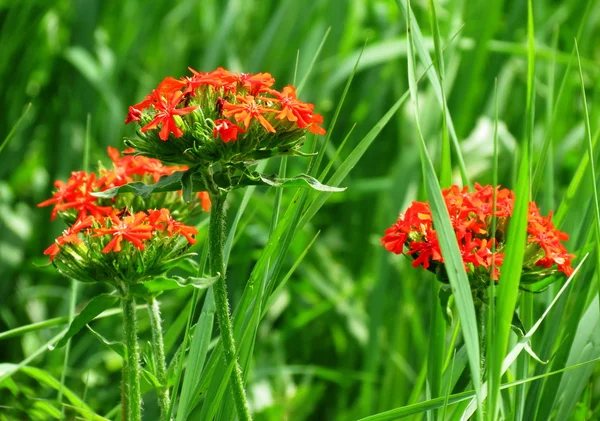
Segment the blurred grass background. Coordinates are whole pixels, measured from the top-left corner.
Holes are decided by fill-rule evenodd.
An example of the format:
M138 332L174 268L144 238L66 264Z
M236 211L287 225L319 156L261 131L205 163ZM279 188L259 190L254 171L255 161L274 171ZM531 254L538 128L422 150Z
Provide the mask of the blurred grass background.
M44 265L43 251L64 228L60 222L48 224L49 210L35 207L51 193L53 181L81 168L87 115L91 115L91 161L106 160L106 146L122 147L122 137L133 134L133 128L122 124L129 105L141 100L163 77L187 75L187 65L206 72L220 65L236 71L273 73L279 89L292 82L298 56L298 81L305 76L324 36L326 41L301 93L329 121L365 41L366 46L328 149L327 162L350 129L356 125L334 167L338 165L407 89L406 21L394 0L323 0L314 2L257 0L146 2L135 0L13 1L0 0L0 140L5 139L31 102L32 106L0 157L0 332L69 314L69 281ZM284 271L290 268L319 230L319 237L263 321L258 332L247 386L257 420L349 420L427 399L424 382L431 308L430 273L412 269L407 258L391 255L379 246L379 237L411 200L423 199L415 125L411 108L403 105L343 183L348 191L332 195L323 209L295 236ZM446 64L445 91L470 179L482 183L491 183L494 83L498 82L500 158L500 184L514 187L517 146L524 134L527 75L527 2L446 0L436 2ZM578 71L566 72L577 35L593 133L598 129L599 105L600 8L597 1L536 1L534 7L536 33L537 87L533 162L537 163L545 137L552 140L536 199L544 211L556 210L586 151L583 105ZM66 383L98 413L107 414L119 401L120 359L85 331L73 340ZM230 261L229 288L234 306L269 235L274 191L258 189L244 214ZM565 301L558 317L549 343L546 324L532 342L535 350L543 348L546 360L566 346L564 361L571 357L572 334L596 293L593 265ZM0 391L0 405L15 406L0 419L52 419L43 401L56 399L56 391L17 373ZM600 388L589 366L574 387L568 419L599 419ZM590 184L584 181L561 226L571 236L570 247L584 248L590 225ZM0 345L0 361L16 363L31 355L59 331L56 327L5 339ZM428 82L421 85L421 124L431 152L438 157L442 113ZM168 342L180 344L190 292L186 290L161 296ZM30 363L59 378L63 368L63 351L45 352ZM412 7L433 56L433 46L426 1L414 1ZM110 339L119 339L112 319L102 319L93 327ZM596 320L591 314L588 319L592 358L599 357ZM534 313L539 316L551 298L552 290L535 297ZM79 303L104 290L101 286L80 287ZM288 174L304 171L307 163L296 157L288 162ZM146 396L145 419L158 419L153 397ZM232 216L241 201L241 192L231 199ZM149 338L148 322L142 315L143 341ZM543 409L525 420L548 419ZM552 404L552 417L562 416L562 407ZM279 163L272 161L267 168L276 173ZM531 366L541 374L551 366ZM294 192L284 192L284 207Z

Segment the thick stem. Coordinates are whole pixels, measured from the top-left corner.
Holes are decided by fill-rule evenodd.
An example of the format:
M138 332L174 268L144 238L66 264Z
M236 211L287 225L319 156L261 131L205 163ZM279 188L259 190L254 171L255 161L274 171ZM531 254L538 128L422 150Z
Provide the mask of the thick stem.
M141 402L140 379L139 350L137 335L136 307L134 298L130 295L122 296L123 327L127 352L127 357L126 366L123 372L127 374L126 389L127 398L124 403L127 407L126 409L128 421L141 421Z
M161 386L157 391L159 405L161 412L161 421L169 421L170 399L168 385L166 360L165 356L163 334L161 323L159 301L154 297L148 301L148 307L152 336L152 347L155 360L156 372L157 378Z
M212 275L220 274L219 278L213 286L217 316L224 353L225 364L229 366L236 358L236 349L230 316L225 279L226 270L224 262L223 252L225 237L225 207L226 194L217 193L211 195L211 210L209 228L209 262ZM251 417L245 393L241 370L239 364L235 360L232 378L232 386L233 396L239 420L244 421L250 421Z

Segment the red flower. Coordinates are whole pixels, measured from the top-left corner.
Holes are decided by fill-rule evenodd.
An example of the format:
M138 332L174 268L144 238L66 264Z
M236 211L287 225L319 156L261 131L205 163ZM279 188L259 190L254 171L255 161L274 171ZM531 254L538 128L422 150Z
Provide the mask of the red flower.
M276 133L275 129L263 115L263 114L276 112L276 110L257 104L254 96L246 96L236 95L236 101L239 103L233 104L226 101L223 105L223 115L227 117L234 116L237 122L243 122L246 130L248 128L253 118L254 118L269 132ZM262 101L268 101L264 98L259 97L255 98Z
M164 141L168 140L170 132L177 138L183 136L183 131L178 127L174 118L175 115L184 115L192 112L198 107L194 106L192 107L176 108L184 96L181 91L177 91L172 94L162 95L160 91L156 90L152 92L155 100L153 105L157 112L153 120L141 129L142 132L157 128L158 126L162 125L159 135L160 139Z
M267 91L276 97L275 101L281 103L281 109L275 118L280 120L287 119L288 121L295 122L300 129L306 128L310 131L317 134L322 134L326 133L324 129L318 126L323 122L323 117L318 114L313 114L314 108L313 104L303 102L299 100L296 95L296 89L293 85L288 85L280 92L273 90Z
M78 236L79 232L83 230L92 226L94 220L92 216L88 216L83 218L78 219L72 226L63 231L62 235L57 238L54 243L45 250L43 254L45 255L49 255L51 262L60 251L59 246L67 243L80 244L83 242Z
M410 244L410 250L405 254L417 254L416 259L412 262L412 266L415 267L422 265L424 269L428 269L430 264L430 260L443 262L443 259L436 234L434 230L430 230L428 229L425 234L424 241L412 241Z
M244 133L245 130L233 123L228 120L224 119L215 120L215 126L213 130L213 137L216 138L220 135L221 139L226 143L230 141L237 141L238 132Z
M185 237L191 245L197 243L193 236L198 233L197 229L193 226L189 226L175 220L171 215L169 210L165 208L158 210L153 210L149 211L149 220L151 225L156 229L160 231L166 231L170 237L174 234L179 234Z
M61 204L66 202L74 193L74 191L78 186L73 183L65 183L61 180L55 180L54 185L57 189L57 191L53 193L53 197L38 204L37 207L43 207L48 206L54 204L55 206L52 211L51 216L51 220L54 220L56 218L58 211L57 204Z
M124 124L127 124L133 121L140 121L142 115L142 111L148 108L155 103L155 97L151 94L146 96L144 100L134 105L129 107L129 111Z
M98 199L91 195L97 183L95 173L77 172L72 172L66 184L59 180L55 182L55 186L59 189L54 193L53 198L38 204L38 208L54 204L54 208L52 212L51 220L54 220L58 212L74 209L78 211L78 217L84 217L90 214L96 218L110 214L112 207L97 206L94 202Z
M214 88L222 88L227 92L234 91L240 87L245 88L250 95L255 95L267 89L274 84L275 80L269 73L260 73L256 74L246 73L239 73L231 72L221 67L209 73L198 72L193 69L188 67L193 74L192 78L186 78L184 83L188 83L184 92L193 94L194 90L203 85L211 86Z
M134 121L139 121L141 120L142 112L141 110L137 109L133 106L131 106L130 105L128 114L125 120L125 124L127 124Z
M113 237L107 245L103 248L102 253L108 253L111 251L117 252L121 251L121 244L124 238L140 250L144 250L145 246L144 241L149 239L153 236L154 227L148 223L148 215L143 212L139 212L133 215L128 215L121 219L118 215L118 210L115 210L109 217L105 219L105 223L111 221L110 227L100 228L94 229L94 237L98 237L106 235L112 235Z
M274 84L275 80L270 73L260 73L256 74L246 73L234 73L234 77L238 85L245 87L250 95L255 95L266 90Z
M200 192L198 192L198 197L201 202L201 204L203 211L208 212L210 211L211 207L211 202L210 197L208 192L204 191Z
M196 96L194 91L202 86L211 86L216 89L222 88L227 92L235 90L236 77L233 73L221 67L211 72L198 72L190 67L187 68L192 72L193 76L185 78L186 86L184 93L189 93L193 96Z
M186 86L186 81L179 80L169 76L167 77L158 85L157 90L162 94L168 96L172 95Z

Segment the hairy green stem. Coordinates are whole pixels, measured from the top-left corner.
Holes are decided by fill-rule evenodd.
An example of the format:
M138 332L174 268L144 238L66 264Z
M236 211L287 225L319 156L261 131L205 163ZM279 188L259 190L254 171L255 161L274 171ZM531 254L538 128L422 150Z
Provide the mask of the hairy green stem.
M163 334L160 315L160 309L158 300L154 297L148 300L148 307L152 336L152 346L156 369L156 373L160 386L157 391L159 405L161 412L161 421L168 421L170 417L170 401L168 385L166 360L165 355Z
M213 275L220 275L213 287L217 316L224 353L225 364L229 366L236 358L236 349L230 315L225 279L226 271L223 253L225 238L225 207L226 193L215 192L211 197L212 205L209 226L209 265ZM232 378L232 391L238 417L240 421L250 421L251 417L245 393L241 370L238 362L235 360Z
M127 360L124 369L124 374L126 374L126 398L122 404L125 406L125 411L127 415L127 421L141 421L141 402L140 379L139 350L137 335L136 307L135 300L131 295L122 296L123 323L123 327L127 352Z

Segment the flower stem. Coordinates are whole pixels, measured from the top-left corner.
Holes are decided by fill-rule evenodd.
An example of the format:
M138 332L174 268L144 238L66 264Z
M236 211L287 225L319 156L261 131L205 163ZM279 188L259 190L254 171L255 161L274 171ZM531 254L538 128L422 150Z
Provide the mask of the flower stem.
M159 405L161 412L161 421L168 421L169 417L170 401L167 376L167 370L164 347L163 333L161 323L159 301L154 297L148 300L148 307L152 336L152 347L155 360L156 372L160 387L157 391Z
M225 365L230 365L236 358L236 349L230 316L225 279L226 270L223 253L225 237L225 206L226 194L218 192L211 195L211 209L209 227L209 265L213 275L220 275L213 287L217 316L224 353ZM250 421L251 417L244 388L241 369L239 363L235 360L232 379L232 391L238 417L240 421Z
M137 326L135 300L131 295L122 296L123 327L127 352L127 359L124 371L127 377L126 393L127 397L123 403L126 407L125 411L127 414L127 421L141 421L141 402L140 379L139 350L137 335Z

